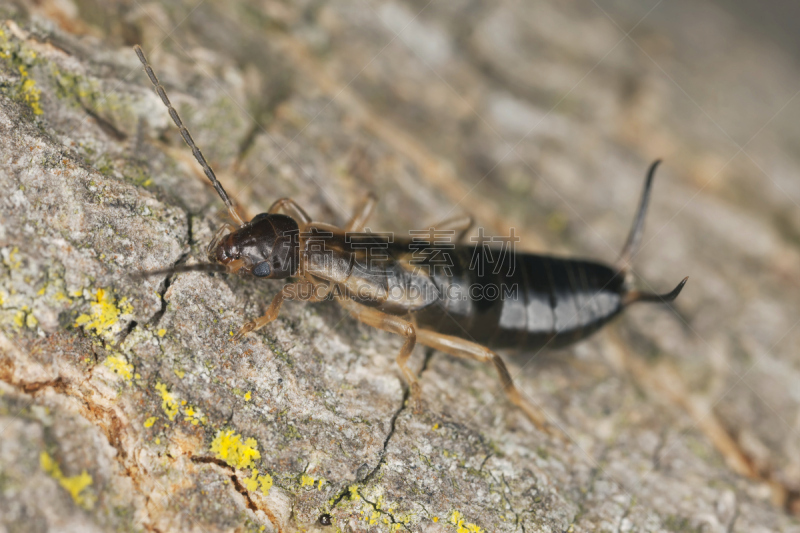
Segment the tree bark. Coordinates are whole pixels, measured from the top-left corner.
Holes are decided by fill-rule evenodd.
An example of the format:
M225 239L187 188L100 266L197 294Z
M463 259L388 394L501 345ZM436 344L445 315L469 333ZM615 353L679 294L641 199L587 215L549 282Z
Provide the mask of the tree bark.
M797 63L751 26L712 6L679 1L668 6L547 2L351 2L321 3L46 0L35 3L0 2L0 188L0 525L7 531L680 531L799 531L800 493L798 276L798 198ZM139 278L134 273L207 260L205 248L227 213L170 120L130 46L141 44L178 111L224 186L250 218L288 195L318 220L342 225L368 190L381 197L371 230L405 232L463 212L473 215L488 234L505 235L513 227L524 249L613 260L624 242L647 166L657 156L666 159L655 186L643 246L632 267L642 290L665 292L687 274L692 277L673 309L639 305L606 330L568 350L503 355L519 387L567 437L566 442L540 432L506 399L492 367L417 348L411 360L422 387L423 411L415 414L394 359L403 339L358 324L333 302L285 304L277 321L237 343L231 339L242 323L262 314L281 284L200 272Z

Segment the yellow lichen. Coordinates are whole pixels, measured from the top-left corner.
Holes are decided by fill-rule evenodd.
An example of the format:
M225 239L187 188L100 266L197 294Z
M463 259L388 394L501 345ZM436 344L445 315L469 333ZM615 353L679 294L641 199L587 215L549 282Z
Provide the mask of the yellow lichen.
M106 358L104 365L129 382L133 378L133 366L121 355L113 355Z
M166 329L162 329L164 328L160 329L159 329L157 333L159 337L163 337L165 336L167 332Z
M250 401L252 397L251 393L249 390L244 396L245 401Z
M199 412L192 406L187 406L184 410L185 420L188 421L193 425L197 425L200 423L206 424L207 418Z
M267 473L260 475L256 469L253 469L251 476L243 480L243 484L248 491L256 491L260 485L260 490L265 496L268 495L273 483L271 475Z
M302 475L301 476L301 488L307 486L312 486L314 485L316 480L312 477L305 474L304 474Z
M40 101L41 91L35 86L36 84L35 80L28 78L23 78L20 91L25 101L31 108L35 115L40 115L44 113L40 105ZM20 70L22 71L23 67L21 65Z
M25 315L26 315L25 311L20 310L15 313L13 320L15 326L19 329L21 329L25 324Z
M360 497L358 490L357 485L353 485L349 487L350 500L358 500Z
M144 422L144 426L145 428L149 428L153 426L157 420L157 417L153 416L151 417L150 417Z
M261 491L265 496L268 495L270 490L273 485L273 480L270 474L266 473L262 476L259 476L259 480L261 488Z
M75 322L76 327L82 326L87 330L94 330L94 334L109 341L114 341L115 336L122 330L119 321L120 315L132 313L133 309L127 299L123 297L117 301L110 293L111 292L101 288L96 291L94 298L90 306L90 313L80 315Z
M173 371L176 375L178 377L181 379L183 379L185 375L185 370L175 369Z
M247 468L251 466L254 460L260 459L260 454L257 448L258 444L254 438L249 438L242 442L242 437L233 430L219 431L212 442L210 450L229 465L235 468Z
M21 264L21 260L16 256L19 252L18 247L13 247L8 253L3 262L9 269L14 270L18 269Z
M168 417L170 421L173 421L178 412L179 408L178 403L173 393L169 392L165 384L159 382L154 386L160 393L162 400L162 409Z
M68 477L63 474L59 465L47 452L42 451L40 455L40 465L43 470L56 480L69 493L76 504L86 509L91 508L93 502L90 496L83 491L93 483L92 477L84 469L79 475Z
M58 290L53 297L57 302L65 302L68 304L72 304L72 300L63 292L64 291Z
M484 530L475 524L466 522L462 514L458 511L454 510L450 517L450 523L454 525L456 528L457 533L484 533Z

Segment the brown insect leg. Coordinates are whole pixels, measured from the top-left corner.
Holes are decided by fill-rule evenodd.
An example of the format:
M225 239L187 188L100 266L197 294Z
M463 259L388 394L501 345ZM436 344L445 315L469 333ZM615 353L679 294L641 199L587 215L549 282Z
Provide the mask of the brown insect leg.
M360 305L348 299L342 299L338 302L355 318L361 322L378 329L404 336L406 340L397 356L396 361L411 391L412 401L416 404L415 411L419 411L420 401L420 388L415 375L406 365L416 343L416 329L413 324L399 317L383 313L377 310Z
M417 339L419 343L452 355L484 362L492 362L498 373L504 389L509 400L523 411L536 426L540 430L547 431L547 424L541 411L533 406L524 399L514 384L505 364L498 354L478 344L457 337L440 334L429 330L418 329L417 334Z
M369 192L356 209L350 220L344 228L346 232L364 232L364 226L374 210L378 200L377 196Z
M295 201L290 198L281 198L273 203L271 207L269 208L268 213L273 214L278 213L282 213L291 217L301 226L309 224L311 222L311 218Z
M453 242L457 244L462 243L464 238L474 224L474 220L472 216L466 215L458 215L446 219L435 224L432 227L437 230L453 230L455 233L455 238Z
M315 290L316 286L306 281L294 283L284 285L281 290L274 298L264 315L243 325L233 338L234 341L238 341L246 334L252 331L256 331L273 321L278 315L284 300L290 300L303 298L313 302L323 299L327 294L327 289L321 290Z

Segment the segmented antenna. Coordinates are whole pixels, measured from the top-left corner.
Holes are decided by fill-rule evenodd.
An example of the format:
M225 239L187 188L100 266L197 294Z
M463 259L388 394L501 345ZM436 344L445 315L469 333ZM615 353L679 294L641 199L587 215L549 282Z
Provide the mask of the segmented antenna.
M220 183L187 129L183 124L181 119L169 99L164 88L160 83L152 68L146 58L143 51L139 45L135 45L134 49L148 76L157 93L168 110L173 121L178 128L183 139L190 148L195 158L203 169L205 174L210 181L225 204L232 218L240 225L244 224L244 221L240 214Z

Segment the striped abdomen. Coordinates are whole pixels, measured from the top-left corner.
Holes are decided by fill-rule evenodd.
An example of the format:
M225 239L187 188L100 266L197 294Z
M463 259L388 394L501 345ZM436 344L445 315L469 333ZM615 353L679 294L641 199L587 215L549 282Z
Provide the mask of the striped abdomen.
M438 301L412 313L419 327L472 340L491 348L512 348L531 349L560 347L585 338L605 324L623 309L624 278L610 267L594 262L528 254L510 254L480 268L475 259L483 251L470 247L460 247L451 253L454 260L449 275L440 268L432 276L439 293Z

